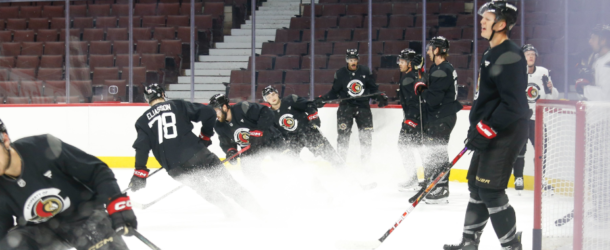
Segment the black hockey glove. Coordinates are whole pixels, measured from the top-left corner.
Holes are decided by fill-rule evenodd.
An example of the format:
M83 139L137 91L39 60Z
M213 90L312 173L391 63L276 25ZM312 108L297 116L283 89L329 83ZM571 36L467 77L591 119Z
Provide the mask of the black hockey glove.
M147 178L149 174L149 170L145 168L146 169L137 169L134 171L134 175L133 175L129 184L129 186L134 192L146 187L146 178Z
M419 124L414 122L413 120L408 119L404 121L402 125L402 130L404 133L411 134L418 133L422 130L421 129Z
M259 130L251 130L250 133L249 140L251 148L250 150L258 150L263 144L263 131Z
M388 98L386 94L384 93L382 93L376 96L378 97L376 98L378 103L378 107L382 108L388 105Z
M230 148L226 153L226 159L230 159L228 158L232 157L238 153L237 149L233 148ZM229 160L229 162L231 165L235 165L237 162L237 156Z
M124 194L120 194L111 198L106 208L109 215L111 219L113 228L119 235L123 235L132 236L133 232L132 228L137 230L137 220L135 215L132 209L132 205L129 197Z
M550 78L546 75L543 75L542 77L542 81L543 87L545 91L546 94L551 94L552 90L548 87L549 79Z
M423 66L423 57L420 55L415 55L415 57L411 60L411 64L414 69L416 70L420 70Z
M324 106L326 104L324 103L325 99L321 96L317 96L319 97L314 98L314 102L317 108L320 108Z
M207 136L202 133L200 133L199 138L203 141L205 146L208 147L213 144L212 143L211 138Z
M422 80L424 79L418 79L416 83L414 85L414 91L416 95L420 95L424 92L423 91L427 89L428 87L424 81Z
M321 125L321 121L319 117L317 110L315 113L307 115L309 116L307 117L310 122L310 124L314 125L318 127L322 126Z
M466 141L466 147L470 150L485 151L489 145L492 139L497 136L497 132L492 128L487 125L481 121L477 124L476 129L471 128L468 133Z

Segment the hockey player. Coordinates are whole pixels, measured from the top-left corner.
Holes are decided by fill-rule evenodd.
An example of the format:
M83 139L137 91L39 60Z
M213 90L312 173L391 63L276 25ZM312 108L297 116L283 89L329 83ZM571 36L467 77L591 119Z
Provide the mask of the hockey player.
M423 117L420 115L423 111L420 106L420 101L415 91L414 87L417 82L424 81L421 77L425 73L420 71L423 66L423 57L411 49L403 49L397 58L397 63L401 72L403 75L399 82L399 95L404 117L401 129L399 135L398 144L401 156L403 161L403 165L411 177L407 182L400 185L401 190L406 190L418 183L417 172L415 168L413 157L415 157L413 149L421 144L422 130L422 121Z
M246 209L257 215L262 215L262 210L251 193L234 180L215 154L209 151L208 147L212 144L211 138L214 134L214 125L216 121L216 112L212 108L202 104L189 102L181 100L165 100L165 90L155 83L145 87L145 97L151 107L136 122L137 138L132 146L136 151L135 171L130 183L131 190L136 191L146 186L146 181L149 171L146 166L150 149L155 157L172 178L193 189L206 200L220 208L225 215L229 218L236 216L237 211L225 196L231 198ZM192 122L201 122L202 126L199 137L192 133L193 126Z
M345 160L349 143L353 123L355 119L359 130L359 136L361 148L361 156L364 163L367 163L371 152L372 142L373 124L372 115L369 103L369 98L356 98L363 95L378 93L378 86L369 68L362 65L358 65L359 55L357 49L348 49L346 53L346 61L347 65L336 71L334 78L332 89L326 94L315 98L315 102L318 108L323 107L325 101L341 98L357 97L353 99L342 101L339 106L337 113L337 128L338 132L337 145L337 153ZM385 94L381 93L376 96L379 107L387 106L388 98Z
M517 232L515 211L510 204L505 192L514 162L527 139L527 122L529 115L527 97L523 94L527 86L527 64L522 49L509 39L507 34L516 23L518 12L515 6L505 1L495 1L484 4L478 11L481 16L481 35L489 40L490 48L482 55L478 88L469 118L470 124L465 147L474 151L467 176L470 194L470 199L466 210L462 242L456 245L444 245L445 250L477 250L480 236L488 220L490 220L503 250L522 250L521 233Z
M451 132L455 125L457 118L457 112L462 109L462 105L457 101L457 73L452 64L447 61L449 49L449 41L445 38L441 36L436 36L431 39L427 46L427 55L433 63L428 72L427 78L428 82L423 81L417 82L414 86L415 94L420 95L424 104L426 116L424 120L424 130L425 136L424 145L427 145L427 152L424 159L425 169L425 179L428 180L434 179L439 171L450 164L447 149ZM448 202L449 190L449 173L446 178L440 182L425 198L425 202L430 204L443 203Z
M242 170L247 177L257 184L261 184L266 178L262 173L260 166L263 157L260 157L267 151L284 151L284 140L278 128L274 125L275 117L270 108L260 104L247 102L245 101L230 105L227 97L223 94L216 94L210 98L209 104L216 112L217 120L214 128L218 134L220 141L220 146L225 153L227 158L232 156L238 152L238 147L242 149L249 146L249 149L241 155ZM236 161L235 157L232 163Z
M604 24L599 24L593 30L589 42L593 50L597 54L597 58L593 63L594 79L594 83L592 83L586 79L578 79L576 82L576 89L579 94L588 100L593 101L606 101L610 100L610 52L610 25Z
M36 249L51 250L66 250L75 248L79 250L97 249L112 250L124 250L128 249L121 236L134 234L132 228L137 229L137 221L128 196L121 193L113 173L105 163L75 147L64 142L49 134L26 137L11 143L5 124L0 122L0 193L0 249L7 250ZM14 216L16 224L14 228Z
M532 115L528 122L528 137L533 146L535 146L534 139L535 141L535 117L536 101L539 99L558 99L559 95L558 90L554 87L550 77L549 70L543 67L535 65L538 56L538 52L534 46L530 44L527 44L522 47L527 62L528 72L528 85L526 91L526 95ZM514 180L515 189L520 191L524 189L523 171L525 163L525 159L524 159L527 147L527 142L519 154L514 166L514 170L515 182Z
M279 130L284 136L290 150L296 154L300 152L302 148L308 148L314 155L319 156L328 161L337 167L342 167L343 165L332 145L328 141L319 131L320 121L317 108L314 103L303 98L293 94L283 98L279 98L278 91L271 85L264 88L262 92L263 99L271 105L271 109L275 117L275 123Z

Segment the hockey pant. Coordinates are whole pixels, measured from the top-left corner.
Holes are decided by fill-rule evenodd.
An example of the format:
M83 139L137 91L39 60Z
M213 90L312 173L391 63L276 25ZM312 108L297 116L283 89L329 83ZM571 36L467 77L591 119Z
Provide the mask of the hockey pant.
M447 150L450 135L455 125L457 118L456 114L444 117L424 124L424 142L423 140L424 150L419 151L423 159L425 179L430 180L434 179L445 168L451 164L449 158ZM450 171L445 178L437 184L437 187L448 187L449 183Z
M47 222L34 225L19 226L15 227L8 232L4 239L0 240L0 249L5 250L30 250L34 249L45 250L66 250L74 248L78 250L128 250L128 248L120 235L117 235L112 227L111 219L103 208L93 209L85 204L83 204L76 213L91 213L86 217L79 220L68 222L59 220L54 218ZM92 210L87 212L82 208L88 208Z
M421 149L421 130L419 126L414 128L407 124L403 121L401 130L400 130L398 142L399 153L402 159L403 166L407 172L407 175L412 177L408 179L417 179L417 168L415 159L415 154L421 154L419 149Z
M527 148L527 142L523 147L519 154L517 159L514 165L514 174L515 178L519 177L523 177L523 173L525 162L525 156ZM528 123L528 131L529 129L528 136L529 140L535 148L535 120L529 120Z
M345 167L344 161L339 156L333 147L330 143L322 134L318 129L308 127L297 133L287 135L287 143L290 149L292 154L298 157L299 154L302 149L305 148L309 149L315 156L321 157L331 163L334 167L341 168Z
M337 113L337 127L338 131L337 146L337 154L345 160L347 156L347 151L349 147L349 140L351 135L354 119L359 130L360 152L361 158L363 163L367 163L372 153L372 142L373 124L372 115L370 107L364 107L345 105L341 104L339 107Z
M205 148L181 167L169 170L168 173L171 177L194 190L207 201L218 207L228 217L234 216L237 212L234 207L227 198L230 198L245 209L257 215L262 214L262 209L252 194L236 181L228 171L221 163L215 154L211 153L207 148Z

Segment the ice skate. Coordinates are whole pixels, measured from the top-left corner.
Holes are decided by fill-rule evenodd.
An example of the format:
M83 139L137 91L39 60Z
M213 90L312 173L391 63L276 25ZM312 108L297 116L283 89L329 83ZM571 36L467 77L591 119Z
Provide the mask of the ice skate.
M524 191L524 182L523 177L517 177L514 182L515 188L518 192L519 197L520 196L522 192L523 189Z
M461 243L457 244L453 244L449 245L449 244L444 245L443 249L446 250L478 250L478 246L480 241L480 237L482 233L483 232L475 232L475 240L471 239L465 238L462 239Z
M446 204L450 201L448 201L448 197L450 193L448 188L446 187L435 187L424 199L425 203L428 204Z
M411 179L398 185L398 191L401 192L410 192L414 190L418 190L420 189L417 177L415 175L414 178Z
M517 232L515 236L515 239L511 245L504 247L501 248L501 250L523 250L522 243L521 245L521 240L522 232Z

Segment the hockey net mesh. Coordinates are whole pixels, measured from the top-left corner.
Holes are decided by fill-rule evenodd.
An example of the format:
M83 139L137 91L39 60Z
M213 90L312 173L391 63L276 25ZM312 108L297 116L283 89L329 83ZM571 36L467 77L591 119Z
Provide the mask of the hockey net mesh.
M573 236L577 233L582 233L583 237L582 249L592 249L599 250L610 249L610 103L603 103L587 102L584 109L578 112L585 112L585 126L584 131L576 131L576 105L566 105L544 104L542 117L543 131L535 131L543 133L542 178L541 214L542 250L573 249ZM584 216L583 227L580 232L574 229L574 179L577 163L575 157L576 150L584 150L585 154L584 171ZM584 136L585 143L584 148L576 148L576 142L577 136Z
M585 157L584 206L583 237L583 249L610 249L610 139L610 103L605 103L587 102L586 107L585 146Z

